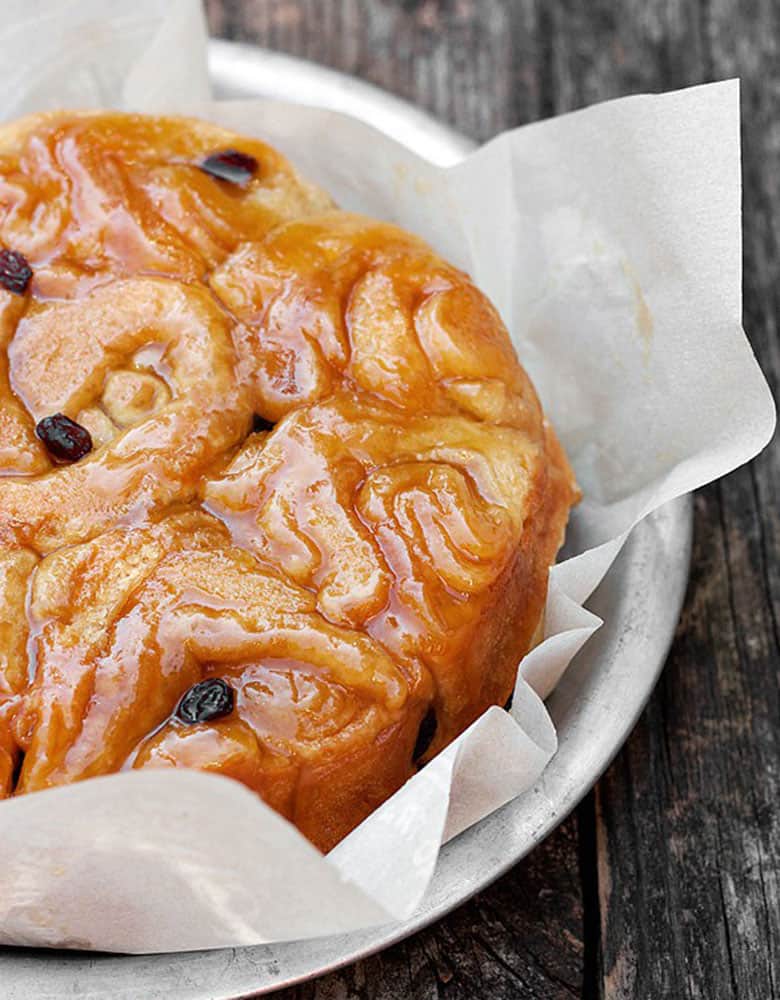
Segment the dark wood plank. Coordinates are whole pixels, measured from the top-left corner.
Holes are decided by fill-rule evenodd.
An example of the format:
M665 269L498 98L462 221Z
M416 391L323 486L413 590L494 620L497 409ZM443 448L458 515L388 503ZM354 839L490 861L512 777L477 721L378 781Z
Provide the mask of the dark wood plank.
M778 518L779 454L775 446L751 465L697 496L695 545L688 602L662 682L633 738L596 792L601 934L600 969L593 983L605 998L661 997L776 998L780 965L780 766L780 703L778 699ZM621 55L604 79L625 89L668 89L743 73L745 207L745 325L776 393L779 373L777 330L778 143L775 130L778 117L776 48L778 40L777 5L625 4L620 17L602 26L601 48ZM562 50L583 44L578 25L569 23L556 36ZM585 56L580 68L570 59L568 73L580 75L573 90L584 90L594 58Z
M309 59L360 76L427 109L476 139L486 139L515 123L539 117L544 111L538 80L544 72L545 51L538 43L542 5L526 0L383 0L206 0L212 34L252 42Z
M699 495L691 594L669 665L641 725L597 791L603 996L613 998L653 996L775 998L780 935L778 795L778 712L777 653L770 590L776 585L761 568L768 549L756 503L756 487L764 472L743 472Z
M756 463L699 495L693 569L687 605L664 678L632 739L580 813L526 861L491 889L425 933L363 964L289 993L299 997L565 997L580 995L610 998L704 997L775 998L780 966L780 746L778 610L780 523L777 506L780 454L775 446ZM743 76L745 210L745 323L775 391L780 374L780 349L777 336L780 212L779 12L772 0L745 0L741 5L702 0L388 0L207 0L212 32L286 51L357 74L421 105L479 140L508 127L622 94L679 87L738 74Z

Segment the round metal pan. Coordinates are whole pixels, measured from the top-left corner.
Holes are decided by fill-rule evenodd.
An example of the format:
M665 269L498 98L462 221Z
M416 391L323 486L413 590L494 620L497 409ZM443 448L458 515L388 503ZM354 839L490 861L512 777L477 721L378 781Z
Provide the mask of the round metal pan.
M667 505L637 527L589 605L606 623L576 658L547 704L559 733L560 749L537 786L443 847L432 884L419 910L406 922L349 935L281 945L140 957L0 948L0 993L5 1000L75 997L128 1000L226 1000L260 995L328 972L396 942L446 914L512 867L564 819L600 776L627 737L652 692L671 643L686 589L692 533L692 504L689 496ZM467 139L400 100L362 82L317 65L243 45L215 41L210 44L210 68L218 97L270 96L340 110L366 120L439 165L453 164L472 147Z

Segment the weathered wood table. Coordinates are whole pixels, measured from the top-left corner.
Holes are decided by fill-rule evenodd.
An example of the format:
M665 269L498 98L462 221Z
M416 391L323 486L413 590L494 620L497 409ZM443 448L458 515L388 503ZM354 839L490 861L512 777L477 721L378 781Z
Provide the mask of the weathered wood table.
M594 792L563 826L510 874L434 927L366 962L282 995L291 998L539 998L545 1000L574 997L773 1000L780 995L780 512L780 449L772 445L757 461L698 494L692 572L686 606L663 678L635 733ZM668 89L739 75L743 82L745 326L776 395L780 367L780 254L780 5L770 0L623 0L220 0L206 0L212 33L281 50L361 76L422 106L479 141L504 129L627 93Z

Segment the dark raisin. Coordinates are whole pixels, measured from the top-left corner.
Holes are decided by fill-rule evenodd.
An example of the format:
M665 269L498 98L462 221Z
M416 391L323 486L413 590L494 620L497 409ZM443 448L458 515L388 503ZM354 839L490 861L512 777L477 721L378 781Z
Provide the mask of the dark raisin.
M417 761L427 752L433 741L437 727L437 720L435 711L433 707L429 708L420 725L413 753L413 760Z
M39 421L35 429L37 437L42 441L50 455L57 461L68 463L78 461L92 450L93 444L91 436L88 430L62 413L57 413Z
M234 149L227 149L212 154L205 158L199 165L200 169L215 178L241 186L245 186L255 174L258 168L258 161L250 155Z
M234 707L234 691L222 678L210 678L197 683L190 688L182 697L176 709L175 715L183 721L190 724L206 722L223 717L231 713Z
M13 293L19 295L25 294L32 276L32 271L27 260L21 253L3 248L0 252L0 286Z
M274 423L257 414L254 414L252 420L252 431L255 432L271 431L274 427Z
M511 693L504 706L505 711L510 711L513 703L513 698L514 692Z

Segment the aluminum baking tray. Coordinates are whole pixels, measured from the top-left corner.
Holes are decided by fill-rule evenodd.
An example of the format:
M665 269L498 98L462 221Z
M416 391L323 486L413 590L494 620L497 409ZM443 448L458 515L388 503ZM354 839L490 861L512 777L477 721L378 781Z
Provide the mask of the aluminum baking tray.
M636 528L589 606L607 622L574 661L547 704L559 733L560 749L537 786L443 847L431 886L418 911L406 922L353 934L282 945L136 957L88 953L0 948L0 998L14 1000L74 997L119 1000L225 1000L261 995L326 973L401 940L451 911L513 866L560 823L597 780L626 739L651 694L666 657L683 602L688 575L693 520L691 499L687 496L660 509ZM229 98L271 96L346 112L367 121L441 166L455 163L471 149L471 142L417 108L361 81L317 65L247 45L212 40L209 53L210 68L217 96Z

